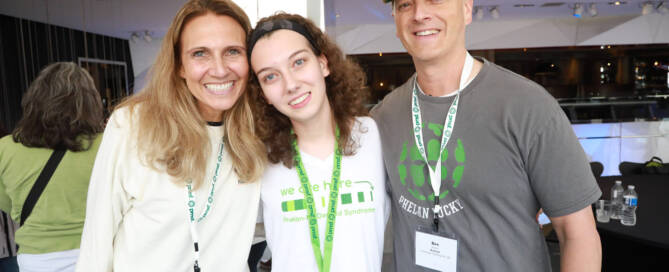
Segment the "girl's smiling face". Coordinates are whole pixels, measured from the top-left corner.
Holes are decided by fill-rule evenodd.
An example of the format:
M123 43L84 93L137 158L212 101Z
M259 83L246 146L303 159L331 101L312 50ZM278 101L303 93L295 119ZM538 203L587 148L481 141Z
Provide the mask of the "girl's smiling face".
M316 56L308 40L300 34L291 30L280 29L273 32L259 39L253 49L251 57L251 65L257 77L267 102L272 105L280 112L290 118L293 123L297 122L305 124L311 121L319 121L330 117L331 111L326 92L325 79L329 74L327 59L323 56Z

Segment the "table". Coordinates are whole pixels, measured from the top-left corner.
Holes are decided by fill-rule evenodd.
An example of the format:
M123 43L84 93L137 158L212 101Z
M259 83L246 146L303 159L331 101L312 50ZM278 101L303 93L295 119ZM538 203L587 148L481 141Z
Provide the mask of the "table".
M637 221L635 226L623 226L619 220L612 220L608 223L603 223L597 222L597 230L609 232L613 234L654 246L669 249L669 176L665 175L641 175L639 176L615 176L601 177L597 179L598 183L603 194L601 198L610 200L610 191L616 180L621 180L625 189L630 185L635 185L635 190L639 196L638 203L638 207L636 211Z

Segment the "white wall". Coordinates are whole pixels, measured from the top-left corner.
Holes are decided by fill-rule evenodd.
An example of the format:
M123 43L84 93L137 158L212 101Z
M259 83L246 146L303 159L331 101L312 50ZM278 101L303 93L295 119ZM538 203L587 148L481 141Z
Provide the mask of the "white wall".
M279 11L302 15L312 20L322 29L324 29L323 0L283 0L279 1L275 0L232 0L245 11L251 22L253 27L259 19L265 17L272 15Z
M150 68L151 67L160 48L163 38L154 38L151 42L147 42L143 39L140 38L137 42L130 40L129 44L134 74L134 84L133 92L137 92L143 88L145 83L146 77Z

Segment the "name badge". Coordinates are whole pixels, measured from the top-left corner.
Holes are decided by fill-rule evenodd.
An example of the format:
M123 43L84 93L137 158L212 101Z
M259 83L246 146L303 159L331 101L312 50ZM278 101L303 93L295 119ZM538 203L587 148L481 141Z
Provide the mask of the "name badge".
M439 234L421 230L417 230L415 240L415 255L416 265L439 271L456 271L457 267L457 240L446 237Z

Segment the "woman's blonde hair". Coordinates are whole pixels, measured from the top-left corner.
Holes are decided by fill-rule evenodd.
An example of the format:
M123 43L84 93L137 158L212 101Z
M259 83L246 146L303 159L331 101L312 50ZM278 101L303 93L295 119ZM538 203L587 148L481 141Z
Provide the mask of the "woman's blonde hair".
M210 13L231 17L244 29L247 36L251 29L250 22L244 11L230 0L191 0L179 10L165 36L155 62L150 71L150 78L145 88L122 103L118 107L129 107L132 116L137 116L135 131L141 153L146 164L155 169L163 169L178 182L192 181L195 187L201 184L204 178L211 147L205 121L198 111L196 98L191 94L184 80L178 73L181 66L181 47L180 40L184 26L193 18ZM263 172L266 159L264 145L256 136L254 130L254 121L249 102L249 95L246 84L243 92L232 108L223 112L223 118L225 134L224 141L225 147L232 158L233 168L243 183L257 180Z

